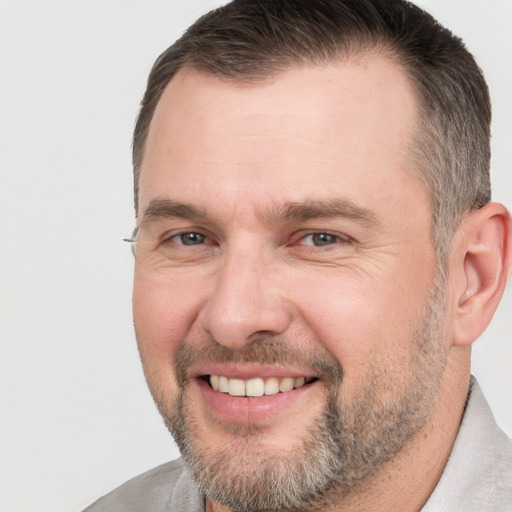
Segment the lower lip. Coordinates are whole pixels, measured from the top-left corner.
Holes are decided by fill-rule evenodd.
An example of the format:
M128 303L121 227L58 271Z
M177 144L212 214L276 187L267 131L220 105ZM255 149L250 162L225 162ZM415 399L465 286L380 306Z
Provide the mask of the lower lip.
M263 422L280 414L284 413L300 401L315 388L319 385L318 381L306 385L302 387L286 392L281 392L274 395L264 395L260 397L235 397L228 394L213 390L203 379L196 379L203 401L212 415L219 420L242 424L253 424Z

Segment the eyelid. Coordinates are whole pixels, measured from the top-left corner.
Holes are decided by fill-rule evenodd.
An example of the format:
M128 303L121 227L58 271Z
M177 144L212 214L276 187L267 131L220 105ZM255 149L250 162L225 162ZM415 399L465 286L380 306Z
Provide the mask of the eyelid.
M329 233L310 233L301 238L301 242L306 245L315 247L322 246L328 246L333 245L339 242L340 237L333 235ZM331 238L324 244L319 245L315 243L314 238L319 236L323 236ZM305 242L309 239L311 239L310 242Z
M354 239L348 235L331 230L323 229L316 229L312 230L302 230L294 235L292 242L293 245L311 245L312 247L316 247L312 244L301 244L306 238L311 236L325 234L337 238L337 240L335 243L326 245L326 247L332 245L336 245L340 243L353 243Z
M340 244L348 244L357 242L354 238L345 233L334 230L333 229L301 229L292 234L289 245L309 245L312 247L323 247L310 244L306 244L302 243L305 238L321 234L329 235L337 238L337 241L324 247L334 246ZM205 241L199 245L203 245L206 243L218 243L223 241L217 235L213 234L208 228L191 226L173 229L164 232L160 237L160 243L164 243L169 242L178 237L190 233L194 233L205 237ZM177 245L186 245L179 243Z
M187 229L174 230L170 232L165 233L162 237L161 243L171 242L173 239L177 239L181 236L189 234L194 234L199 235L205 238L205 240L199 244L191 244L191 246L196 245L203 245L208 242L212 243L213 239L205 230L190 228L185 228ZM186 244L181 243L177 243L177 245L182 245L186 246Z

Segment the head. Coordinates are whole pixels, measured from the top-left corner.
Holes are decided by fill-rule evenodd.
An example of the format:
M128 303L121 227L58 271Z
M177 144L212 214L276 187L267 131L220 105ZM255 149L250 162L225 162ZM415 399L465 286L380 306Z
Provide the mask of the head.
M410 171L420 179L428 193L431 204L433 241L441 261L448 255L452 236L464 213L487 204L491 197L489 172L491 107L487 85L477 64L462 42L427 13L411 3L401 0L297 1L293 2L236 0L203 16L177 41L158 58L151 72L134 133L133 150L135 207L138 212L138 182L149 128L154 111L165 88L179 69L188 68L229 81L240 83L256 83L271 79L286 69L376 53L387 54L409 78L416 94L419 121L410 145Z
M452 347L474 335L460 336L459 314L483 289L495 307L501 285L488 286L493 267L482 248L497 241L507 229L502 212L488 203L489 104L486 86L476 64L461 42L419 9L400 1L235 1L202 18L154 64L135 131L134 158L139 235L136 251L134 315L138 343L149 388L193 475L207 496L236 510L309 510L329 506L364 488L396 463L418 454L421 440L434 438L433 427L449 413L452 426L460 421L469 375L468 360ZM495 219L484 233L478 228L491 216Z

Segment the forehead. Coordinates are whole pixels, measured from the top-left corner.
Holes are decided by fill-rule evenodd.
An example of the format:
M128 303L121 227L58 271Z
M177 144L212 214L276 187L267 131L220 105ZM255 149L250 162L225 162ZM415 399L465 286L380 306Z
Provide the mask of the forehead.
M140 178L140 209L156 198L176 194L214 194L225 201L246 197L249 191L269 201L301 201L305 199L321 199L327 188L344 193L369 197L370 188L387 190L415 179L406 171L407 153L417 119L415 96L412 86L402 71L388 58L378 55L331 63L324 66L307 66L283 72L269 80L256 84L240 84L182 69L172 80L162 95L151 123Z

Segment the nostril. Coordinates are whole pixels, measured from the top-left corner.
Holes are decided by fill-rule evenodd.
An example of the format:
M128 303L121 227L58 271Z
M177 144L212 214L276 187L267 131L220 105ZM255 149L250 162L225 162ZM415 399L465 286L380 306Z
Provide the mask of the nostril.
M251 335L254 336L273 336L279 333L269 330L258 330Z
M201 317L202 326L219 344L235 349L244 347L256 336L273 336L284 333L288 328L292 320L291 308L288 303L266 278L262 278L260 272L248 280L247 275L253 275L250 269L231 260L231 264L226 264L218 278L215 287L205 304Z

